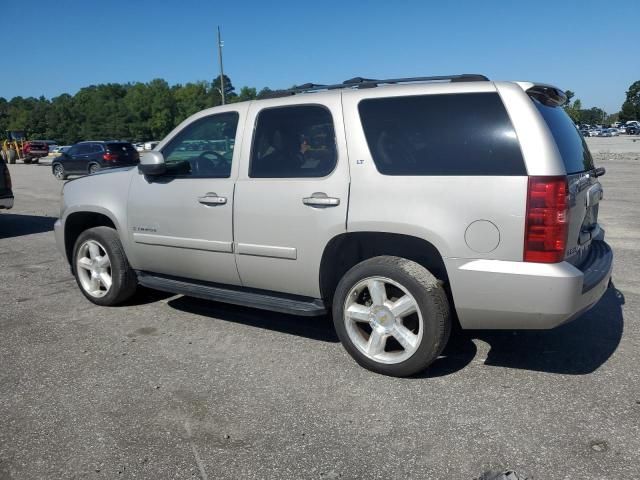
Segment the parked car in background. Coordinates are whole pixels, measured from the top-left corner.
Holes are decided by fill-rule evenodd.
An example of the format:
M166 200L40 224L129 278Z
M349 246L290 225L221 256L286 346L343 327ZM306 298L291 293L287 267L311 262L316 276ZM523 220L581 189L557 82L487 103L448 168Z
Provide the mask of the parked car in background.
M24 156L23 160L25 164L38 163L40 158L48 156L49 152L49 146L46 141L38 140L30 140L25 143L23 151Z
M145 142L144 145L144 150L152 150L161 142L157 141L151 141L149 142Z
M589 133L589 128L584 126L579 128L579 131L583 137L587 137L591 135Z
M632 135L636 135L640 134L640 125L638 122L634 122L630 123L628 122L625 127L626 131L627 134Z
M136 143L134 144L133 144L135 148L138 152L143 152L145 150L144 143Z
M601 134L601 129L595 128L593 128L589 130L589 136L592 137L600 136Z
M118 141L88 141L78 143L72 146L55 159L52 163L52 172L55 177L61 180L65 180L70 175L84 175L94 173L101 169L131 166L136 165L139 161L139 154L131 143Z
M8 165L2 157L0 157L0 209L12 209L14 201L14 196L12 190L12 185L10 173Z
M620 135L618 129L614 128L608 128L602 130L600 136L605 137L612 137Z
M57 146L50 152L50 156L55 157L59 156L63 153L67 151L72 147L70 146Z

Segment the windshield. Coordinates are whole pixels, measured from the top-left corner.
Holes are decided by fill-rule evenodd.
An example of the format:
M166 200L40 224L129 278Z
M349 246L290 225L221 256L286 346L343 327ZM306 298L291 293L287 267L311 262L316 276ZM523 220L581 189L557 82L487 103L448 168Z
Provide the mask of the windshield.
M567 173L570 174L591 170L594 168L592 157L583 137L581 136L573 123L562 107L544 105L537 100L533 99L532 100L541 114L551 132L562 157Z

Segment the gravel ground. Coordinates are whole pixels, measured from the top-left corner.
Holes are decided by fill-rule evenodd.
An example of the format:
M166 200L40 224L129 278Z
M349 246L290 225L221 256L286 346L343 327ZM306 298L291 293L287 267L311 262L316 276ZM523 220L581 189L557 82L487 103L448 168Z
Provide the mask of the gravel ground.
M60 184L45 166L11 165L16 197L15 209L0 216L0 478L93 478L404 479L408 478L471 479L486 470L510 468L536 479L588 479L637 478L640 471L640 313L637 305L640 299L640 143L625 137L588 140L600 166L607 167L600 217L616 255L614 285L595 308L571 324L546 332L468 332L453 339L443 356L421 378L395 379L373 374L357 366L342 349L328 319L301 318L144 291L129 306L99 309L84 299L54 245L52 226L58 211Z

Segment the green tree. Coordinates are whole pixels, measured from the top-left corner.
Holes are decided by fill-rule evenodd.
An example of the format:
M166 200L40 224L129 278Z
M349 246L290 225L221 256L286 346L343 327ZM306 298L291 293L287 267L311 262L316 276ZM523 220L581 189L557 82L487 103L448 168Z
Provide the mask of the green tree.
M243 86L240 90L239 94L233 99L234 102L238 102L251 100L256 99L257 95L256 88L251 87Z
M213 100L213 105L219 105L222 103L221 92L221 77L219 76L214 79L212 83L211 96ZM232 83L230 78L226 75L224 75L224 85L225 99L227 103L232 103L236 95L235 88Z
M626 94L626 99L622 106L619 117L621 121L640 120L640 79L630 86Z
M196 83L187 83L185 86L179 85L174 86L172 90L176 105L176 112L175 123L179 123L193 114L206 108L213 106L207 87L206 82L198 82Z

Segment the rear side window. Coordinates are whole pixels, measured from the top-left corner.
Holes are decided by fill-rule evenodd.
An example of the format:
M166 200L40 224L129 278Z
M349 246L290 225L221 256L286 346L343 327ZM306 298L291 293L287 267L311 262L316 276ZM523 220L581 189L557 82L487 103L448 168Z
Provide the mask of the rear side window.
M359 111L364 131L371 154L379 172L386 175L486 175L503 176L526 175L526 170L516 134L505 109L497 93L475 93L393 97L362 100L359 105Z
M253 178L289 178L324 177L334 170L337 160L337 154L334 127L331 113L324 107L317 105L304 105L263 109L258 115L252 148L249 176Z
M533 99L532 100L541 114L551 132L560 153L568 175L590 170L594 168L592 157L583 137L578 131L570 118L562 107L545 105L537 100Z
M137 152L131 143L122 142L120 143L111 143L107 144L107 148L109 152L116 153L132 153Z

